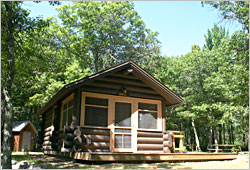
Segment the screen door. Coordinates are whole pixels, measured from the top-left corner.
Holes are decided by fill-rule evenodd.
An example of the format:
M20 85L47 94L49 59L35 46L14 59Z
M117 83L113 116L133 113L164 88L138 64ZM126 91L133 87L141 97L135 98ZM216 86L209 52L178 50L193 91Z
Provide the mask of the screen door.
M114 151L117 152L131 152L132 150L132 122L131 118L132 110L132 104L131 102L121 101L115 101L114 104L115 107L114 112L114 133L113 131L114 137L113 136L114 142Z

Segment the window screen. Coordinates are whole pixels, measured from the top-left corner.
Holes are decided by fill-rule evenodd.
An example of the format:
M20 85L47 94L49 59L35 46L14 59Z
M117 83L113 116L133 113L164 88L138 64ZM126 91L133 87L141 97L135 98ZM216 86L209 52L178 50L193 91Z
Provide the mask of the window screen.
M140 111L138 117L139 115L139 128L152 129L157 129L157 113L153 112L148 112Z
M115 128L115 132L127 133L131 133L131 129L119 129Z
M73 111L73 107L71 107L68 111L68 125L71 125L72 121Z
M63 121L62 125L64 125L61 127L65 127L63 126L66 125L66 116L67 112L65 110L63 113Z
M155 104L141 103L139 103L138 108L141 109L146 110L157 111L157 105Z
M73 111L73 104L74 102L72 98L71 100L70 100L66 103L63 104L63 108L62 112L61 116L62 114L62 124L61 128L62 128L66 125L71 125L72 121Z
M124 103L116 102L115 105L115 124L116 126L131 127L131 103Z
M122 148L122 135L117 135L119 134L115 135L115 148Z
M131 135L121 134L116 134L115 137L115 148L131 148Z
M131 148L131 135L124 135L124 148Z
M85 123L83 124L91 126L96 126L107 127L108 115L108 108L102 108L89 106L85 106Z
M90 97L86 97L85 101L86 99L85 103L88 104L93 105L108 106L108 99L96 98Z

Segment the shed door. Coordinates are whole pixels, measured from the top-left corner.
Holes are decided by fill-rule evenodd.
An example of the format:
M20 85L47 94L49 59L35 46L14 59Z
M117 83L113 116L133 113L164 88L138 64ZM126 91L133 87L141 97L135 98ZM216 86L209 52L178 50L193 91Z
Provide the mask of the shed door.
M128 152L132 151L132 121L131 117L132 113L132 102L122 101L115 101L114 104L114 130L113 135L114 133L113 139L114 139L113 143L114 145L113 147L115 152Z
M22 151L26 151L24 150L26 149L30 150L30 146L31 136L31 132L24 132L23 135L22 150Z

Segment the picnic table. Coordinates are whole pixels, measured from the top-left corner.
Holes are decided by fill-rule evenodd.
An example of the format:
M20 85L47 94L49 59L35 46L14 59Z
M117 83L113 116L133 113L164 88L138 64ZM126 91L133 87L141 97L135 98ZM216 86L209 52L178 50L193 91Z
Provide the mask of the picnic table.
M211 146L216 147L214 150L214 148L210 148L208 149L209 153L211 151L219 152L220 151L241 151L238 149L232 148L237 146L233 144L215 144Z

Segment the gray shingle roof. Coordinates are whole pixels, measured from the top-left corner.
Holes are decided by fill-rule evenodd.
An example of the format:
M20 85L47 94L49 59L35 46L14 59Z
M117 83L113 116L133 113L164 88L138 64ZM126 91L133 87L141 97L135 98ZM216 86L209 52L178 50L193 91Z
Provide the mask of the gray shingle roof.
M37 132L37 131L33 124L29 121L15 121L17 122L13 122L13 126L12 131L15 132L19 132L29 124L31 125L31 126L35 132L36 134Z

